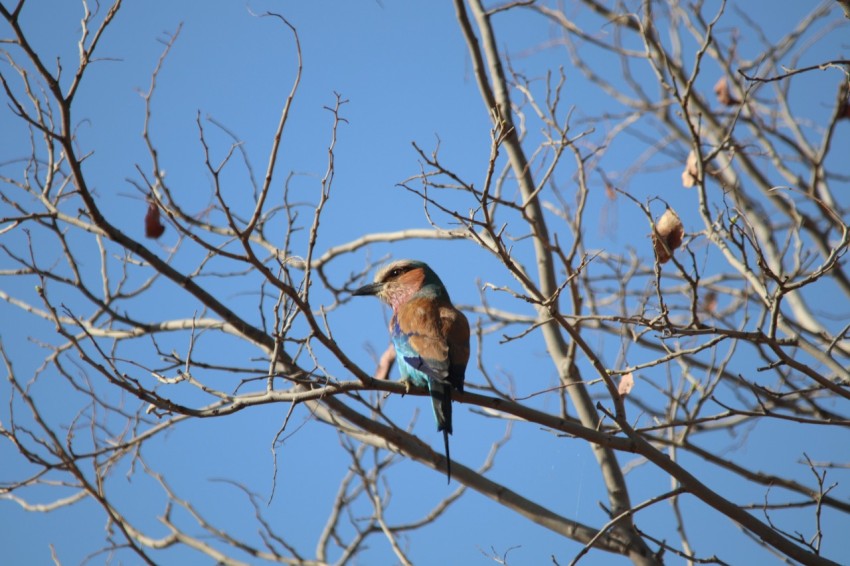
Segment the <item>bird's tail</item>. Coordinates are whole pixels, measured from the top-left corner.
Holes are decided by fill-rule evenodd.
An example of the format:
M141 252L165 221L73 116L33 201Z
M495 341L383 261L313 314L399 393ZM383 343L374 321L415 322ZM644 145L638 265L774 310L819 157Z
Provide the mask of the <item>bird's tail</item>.
M449 383L431 379L429 382L429 388L435 417L437 424L437 430L443 432L446 461L448 482L450 483L451 479L451 463L449 447L449 436L452 432L452 413L451 386Z
M445 451L447 470L447 483L451 483L451 461L449 447L449 434L448 430L444 428L443 432Z

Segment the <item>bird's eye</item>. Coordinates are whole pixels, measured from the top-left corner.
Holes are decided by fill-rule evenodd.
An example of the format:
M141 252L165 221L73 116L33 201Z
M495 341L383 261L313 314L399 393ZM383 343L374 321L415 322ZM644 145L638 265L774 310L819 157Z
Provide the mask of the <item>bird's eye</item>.
M390 276L392 277L396 277L402 274L402 270L399 268L395 268L390 272Z

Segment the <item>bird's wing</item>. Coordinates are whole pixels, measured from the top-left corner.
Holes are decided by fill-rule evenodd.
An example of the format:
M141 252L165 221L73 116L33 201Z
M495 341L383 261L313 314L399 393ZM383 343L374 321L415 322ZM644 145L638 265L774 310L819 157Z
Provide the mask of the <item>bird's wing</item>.
M462 392L465 375L465 371L470 355L469 341L471 336L468 321L464 314L450 304L440 307L441 332L445 339L448 346L449 373L448 378L454 388Z
M443 334L443 327L441 323L439 304L433 298L413 298L403 305L398 311L396 329L403 338L404 346L400 352L404 358L413 368L422 372L433 379L445 381L449 378L450 360L450 349L447 341Z
M396 331L403 344L400 352L405 361L412 367L433 379L450 382L455 389L462 391L466 367L470 354L469 344L470 330L466 317L448 302L444 300L429 298L413 298L398 310Z

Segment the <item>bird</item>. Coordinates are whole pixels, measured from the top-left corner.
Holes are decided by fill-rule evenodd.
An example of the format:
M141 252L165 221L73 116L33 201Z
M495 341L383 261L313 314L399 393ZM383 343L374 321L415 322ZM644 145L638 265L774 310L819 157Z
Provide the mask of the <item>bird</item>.
M392 316L389 326L389 331L402 377L409 391L410 386L428 387L438 431L443 432L448 482L451 483L451 462L449 448L449 434L453 434L452 419L452 390L463 392L466 369L470 354L470 329L467 317L452 304L447 290L437 274L425 262L409 259L404 259L390 263L378 271L373 282L354 291L355 296L376 296L392 308Z

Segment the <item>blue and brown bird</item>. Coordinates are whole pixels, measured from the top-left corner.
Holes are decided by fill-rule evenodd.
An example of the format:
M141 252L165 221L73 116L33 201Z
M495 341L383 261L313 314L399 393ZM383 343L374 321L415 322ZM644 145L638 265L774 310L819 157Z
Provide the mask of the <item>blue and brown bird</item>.
M353 295L375 295L390 306L393 312L389 330L402 377L408 386L427 387L430 393L438 431L443 432L447 465L448 480L451 481L451 465L448 435L452 433L452 389L463 392L465 373L470 353L469 343L470 331L467 319L451 302L448 292L437 274L426 264L420 261L406 259L393 262L378 271L373 283L355 291Z

